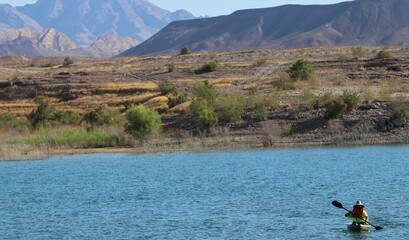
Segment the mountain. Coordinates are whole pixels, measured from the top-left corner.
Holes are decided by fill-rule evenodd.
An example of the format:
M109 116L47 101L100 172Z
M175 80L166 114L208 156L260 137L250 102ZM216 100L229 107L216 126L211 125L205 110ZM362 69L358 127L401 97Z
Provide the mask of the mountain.
M125 50L137 45L137 41L128 37L122 37L111 35L102 36L89 47L82 47L70 39L64 34L53 29L39 30L15 29L8 29L0 33L0 56L16 55L32 57L37 56L60 56L64 55L71 56L82 56L105 57L110 57L116 55Z
M53 29L39 30L15 29L9 29L0 33L0 56L11 55L36 56L49 56L54 55L60 52L68 51L73 49L80 48L80 46L68 38L65 34L58 32Z
M36 21L24 14L20 12L13 7L7 4L0 4L0 31L3 31L7 29L20 28L30 29L33 30L37 30L42 28Z
M194 18L194 16L186 11L180 10L173 13L160 8L146 0L38 0L36 3L17 8L18 10L36 20L41 26L48 28L54 28L66 34L81 45L90 45L100 36L111 34L130 37L142 41L150 37L172 21L188 19Z
M120 53L124 51L133 47L137 46L140 42L134 39L127 37L120 37L116 35L104 35L96 40L90 47L91 50L103 53L108 48L112 54L110 54L110 56L119 54Z
M211 18L173 22L145 42L121 54L121 56L128 56L158 54L174 54L179 52L181 47L187 45L191 51L218 51L248 49L263 49L272 48L279 49L324 46L357 45L400 45L409 44L409 0L357 0L355 1L329 5L288 5L272 8L237 11L230 15Z

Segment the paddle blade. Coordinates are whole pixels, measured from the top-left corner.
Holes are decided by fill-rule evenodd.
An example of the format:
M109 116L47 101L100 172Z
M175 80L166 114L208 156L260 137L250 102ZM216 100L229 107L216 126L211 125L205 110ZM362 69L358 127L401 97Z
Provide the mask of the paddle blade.
M375 229L378 230L382 230L383 228L379 226L375 226Z
M332 204L333 205L338 208L343 208L343 206L340 202L336 201L333 201Z

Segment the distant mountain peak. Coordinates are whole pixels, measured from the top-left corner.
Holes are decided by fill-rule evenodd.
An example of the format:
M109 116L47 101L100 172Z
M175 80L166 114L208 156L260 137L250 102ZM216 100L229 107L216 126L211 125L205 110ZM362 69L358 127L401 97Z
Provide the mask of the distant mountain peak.
M18 28L23 28L35 30L36 29L40 29L42 28L35 20L24 14L20 12L10 5L8 4L0 4L0 31L3 31L7 29Z
M100 36L109 33L124 36L128 36L141 41L145 40L160 30L172 21L195 18L185 10L177 11L173 13L158 7L146 0L48 0L40 0L36 3L28 4L17 9L36 20L40 25L46 28L54 27L59 31L63 32L76 41L81 45L90 45Z

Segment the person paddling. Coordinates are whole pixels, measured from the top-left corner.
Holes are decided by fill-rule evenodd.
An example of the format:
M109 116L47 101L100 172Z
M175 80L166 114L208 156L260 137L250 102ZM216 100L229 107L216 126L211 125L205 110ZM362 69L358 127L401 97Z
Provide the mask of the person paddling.
M366 212L365 207L362 203L359 199L353 207L353 211L346 214L345 213L345 217L352 219L353 223L351 224L356 225L367 224L369 218Z

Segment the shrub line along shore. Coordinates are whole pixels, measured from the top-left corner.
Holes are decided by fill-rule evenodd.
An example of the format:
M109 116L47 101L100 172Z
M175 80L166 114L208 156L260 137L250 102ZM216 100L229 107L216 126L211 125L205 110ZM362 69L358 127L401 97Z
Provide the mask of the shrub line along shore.
M409 144L408 118L409 114L409 47L324 47L320 48L280 50L254 50L234 52L185 53L175 56L161 56L138 58L121 58L107 59L73 58L71 65L64 64L63 58L46 58L0 57L0 158L8 160L41 159L51 155L102 152L154 153L159 152L236 150L249 149L265 149L286 147Z

